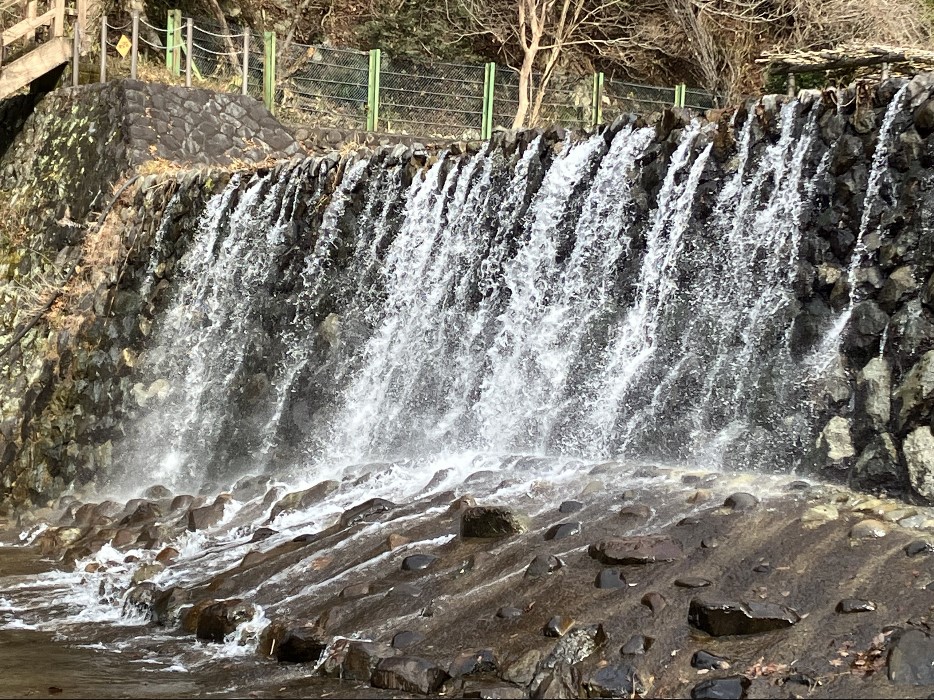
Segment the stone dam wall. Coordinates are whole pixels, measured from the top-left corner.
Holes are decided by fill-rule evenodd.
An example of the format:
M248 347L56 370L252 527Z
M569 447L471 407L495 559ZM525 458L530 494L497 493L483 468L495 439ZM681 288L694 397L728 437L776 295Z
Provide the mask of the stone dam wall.
M5 212L0 251L0 475L0 502L7 508L45 505L70 489L106 481L123 469L122 441L160 391L159 378L144 375L138 368L153 328L171 295L178 261L188 249L209 199L241 172L275 170L283 179L300 171L311 190L334 191L354 154L312 155L256 103L236 97L124 82L55 92L40 103L0 162L0 196ZM814 120L821 141L813 165L828 170L815 207L806 213L799 259L788 261L795 269L795 309L789 340L793 352L804 356L819 346L829 318L847 308L855 285L858 295L829 378L808 398L817 430L785 448L813 473L934 503L934 178L934 82L923 76L912 81L904 93L906 108L895 115L877 207L866 213L864 203L886 109L902 84L888 81L867 99L842 91L834 103L816 95L804 96L801 120ZM711 148L692 213L691 234L701 236L723 180L737 169L738 130L753 111L752 155L761 155L779 140L780 98L767 98L730 112L714 113L695 148ZM647 219L657 199L671 158L690 114L667 112L647 118L633 116L603 128L607 141L628 124L654 125L657 136L641 162L637 199ZM270 306L287 297L320 225L321 208L308 201L296 215L277 266L267 277ZM401 164L411 179L438 156L421 144L374 147L368 171ZM503 132L489 144L455 144L452 153L497 150L509 164L539 134ZM561 128L543 133L531 178L539 180L566 137ZM268 370L259 351L247 371L260 393ZM315 311L319 325L343 303L336 283L329 300ZM245 386L233 417L248 422L252 393ZM355 202L340 225L348 240L363 204ZM255 447L231 429L228 456ZM349 248L337 249L332 273L338 279ZM116 185L138 176L108 209ZM286 322L272 316L270 338ZM315 134L318 145L337 137ZM864 261L850 273L854 254ZM324 341L317 360L328 361ZM316 405L302 414L313 421Z

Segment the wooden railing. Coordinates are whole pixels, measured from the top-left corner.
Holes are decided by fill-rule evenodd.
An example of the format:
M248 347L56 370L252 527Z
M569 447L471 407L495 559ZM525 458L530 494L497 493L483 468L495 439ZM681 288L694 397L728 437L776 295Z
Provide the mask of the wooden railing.
M71 28L72 55L75 60L90 47L89 8L98 0L7 0L0 3L0 12L22 18L0 31L0 98L38 78L63 63L63 44L69 24Z

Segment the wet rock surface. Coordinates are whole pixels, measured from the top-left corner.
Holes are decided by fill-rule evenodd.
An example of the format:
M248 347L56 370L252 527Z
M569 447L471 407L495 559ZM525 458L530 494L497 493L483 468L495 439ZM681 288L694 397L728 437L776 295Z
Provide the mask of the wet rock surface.
M461 536L461 512L435 497L397 505L361 500L345 528L338 508L333 517L339 529L306 527L299 523L254 537L264 526L266 510L255 511L253 525L238 531L251 504L234 502L226 520L199 532L198 538L238 532L214 553L229 551L229 566L179 587L159 585L172 572L196 573L199 557L175 538L188 538L187 517L173 512L166 545L112 561L107 547L76 561L77 575L127 583L100 588L101 602L169 633L165 659L226 648L245 648L246 657L316 682L338 683L351 693L438 694L483 697L775 697L901 697L934 688L929 671L934 650L923 613L928 607L926 535L899 522L928 523L926 509L823 485L756 495L758 506L741 514L719 505L734 490L726 476L706 502L690 505L692 516L679 511L697 484L674 478L637 488L659 525L635 532L599 500L575 512L588 538L544 539L555 525L557 508L525 497L526 531L505 537L479 538ZM101 538L101 528L57 526L39 534L46 556L59 556ZM852 538L853 526L872 521L887 524L886 537ZM110 531L131 541L160 522L147 519ZM810 520L804 514L833 506L837 518ZM407 541L392 549L386 545L386 524ZM402 568L413 557L426 557L428 569ZM124 633L104 625L93 630L116 640ZM540 562L540 576L528 576L530 560ZM613 556L628 563L604 564L598 556ZM315 530L320 536L295 540L302 530ZM340 546L352 527L353 547ZM0 596L12 596L0 576ZM77 514L83 506L69 502L68 513ZM117 516L128 508L108 506ZM292 597L283 605L283 585ZM721 546L701 547L714 538ZM129 515L144 504L131 503Z

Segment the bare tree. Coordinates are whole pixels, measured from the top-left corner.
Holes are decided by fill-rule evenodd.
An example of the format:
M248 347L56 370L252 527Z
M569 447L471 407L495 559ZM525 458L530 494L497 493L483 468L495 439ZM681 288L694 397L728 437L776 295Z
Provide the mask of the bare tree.
M518 56L518 105L512 128L517 128L538 122L547 89L568 48L588 46L593 50L616 41L613 30L627 14L623 11L627 4L626 0L516 0L515 4L497 0L460 0L459 8L473 24L474 34L486 34L493 38L508 57Z

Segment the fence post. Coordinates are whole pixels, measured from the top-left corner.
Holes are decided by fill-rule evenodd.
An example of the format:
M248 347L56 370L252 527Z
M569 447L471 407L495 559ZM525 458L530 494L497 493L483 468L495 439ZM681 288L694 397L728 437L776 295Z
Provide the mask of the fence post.
M107 41L107 15L101 15L101 37L100 50L101 54L100 61L100 82L102 83L106 82Z
M250 30L248 26L244 24L243 29L243 49L242 72L242 95L248 95L249 63L249 50Z
M80 80L80 57L81 27L77 19L73 25L72 60L72 87L78 87Z
M275 103L276 81L276 36L274 32L266 31L264 35L264 102L267 109L274 114Z
M492 137L494 93L496 64L493 62L488 62L485 67L482 120L481 121L481 140L487 140Z
M53 0L54 4L53 36L57 38L65 35L64 17L65 13L65 0Z
M167 68L172 75L179 76L181 73L181 62L180 58L181 46L181 29L182 23L181 10L175 9L168 11L167 15L166 34L166 64Z
M186 65L185 69L186 77L186 87L192 87L192 73L193 59L192 55L193 47L193 19L189 16L186 23Z
M137 80L138 49L139 43L139 10L132 10L132 31L131 54L131 79Z
M379 123L379 111L381 56L381 49L372 49L369 53L368 86L367 121L366 127L368 131L377 131Z
M30 0L27 5L27 19L35 19L37 16L37 0ZM33 43L36 39L36 30L31 30L25 35L27 40Z
M605 77L603 72L598 72L593 75L592 99L591 108L591 128L595 128L603 122L602 113L602 101Z
M788 73L787 78L787 95L790 97L794 97L796 93L796 82L794 73Z

